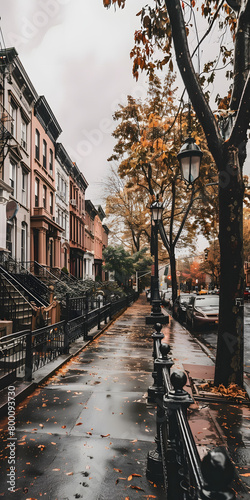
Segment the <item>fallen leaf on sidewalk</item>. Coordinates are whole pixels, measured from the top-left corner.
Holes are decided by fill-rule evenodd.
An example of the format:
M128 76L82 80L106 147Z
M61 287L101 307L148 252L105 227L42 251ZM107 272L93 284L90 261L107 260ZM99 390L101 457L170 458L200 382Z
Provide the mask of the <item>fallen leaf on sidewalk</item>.
M55 468L53 469L51 470L53 471L60 471L60 468Z
M70 472L66 473L67 476L69 476L73 475L73 472Z
M130 488L137 490L144 491L143 489L138 486L130 485Z
M105 434L107 435L101 435L102 438L110 436L110 434Z
M114 467L114 471L122 473L121 472L123 471L121 469L115 468Z
M77 426L82 425L82 422L80 422L75 425Z
M246 477L250 477L250 473L243 473L245 474L240 474L240 476Z

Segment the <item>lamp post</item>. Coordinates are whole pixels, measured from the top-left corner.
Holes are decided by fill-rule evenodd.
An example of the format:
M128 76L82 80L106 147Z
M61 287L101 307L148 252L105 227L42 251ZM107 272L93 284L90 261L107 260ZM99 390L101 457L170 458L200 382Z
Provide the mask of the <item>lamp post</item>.
M179 152L177 156L180 164L182 176L185 181L188 185L193 184L194 181L199 177L199 173L201 161L203 154L199 147L190 135L185 141Z
M161 310L161 301L159 291L159 280L158 257L158 229L159 223L162 218L163 207L163 203L159 201L159 197L157 194L156 199L157 200L152 203L150 208L152 217L152 229L154 245L153 244L154 254L154 275L152 276L151 289L151 298L152 308L150 316L146 316L146 324L154 324L158 323L165 324L169 322L169 317L163 314Z

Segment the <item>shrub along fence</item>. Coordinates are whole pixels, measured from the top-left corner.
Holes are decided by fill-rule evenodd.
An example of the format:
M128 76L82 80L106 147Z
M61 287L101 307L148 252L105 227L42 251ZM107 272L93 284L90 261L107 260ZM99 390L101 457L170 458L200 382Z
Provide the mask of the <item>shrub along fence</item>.
M24 378L28 381L32 381L32 373L40 368L60 355L68 352L71 343L82 336L86 340L90 338L89 333L96 326L99 330L103 321L105 325L116 314L128 306L138 298L138 294L131 294L131 295L100 306L100 301L95 305L99 306L92 310L83 309L84 314L79 307L81 300L77 303L74 297L70 310L71 319L59 322L52 325L46 326L34 331L27 330L2 337L0 340L0 389L5 387L17 378Z

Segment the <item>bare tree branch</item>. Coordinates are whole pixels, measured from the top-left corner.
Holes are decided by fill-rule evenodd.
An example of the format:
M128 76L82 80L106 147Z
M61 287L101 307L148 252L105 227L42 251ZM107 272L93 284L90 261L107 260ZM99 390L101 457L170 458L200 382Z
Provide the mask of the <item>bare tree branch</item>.
M222 163L222 140L214 117L210 107L206 101L196 75L193 65L189 50L184 20L181 6L179 0L165 0L165 3L170 19L176 55L177 64L191 100L193 107L202 126L206 136L209 148L218 166Z
M239 146L242 142L246 140L246 134L249 127L250 119L250 71L248 77L246 81L244 89L239 105L239 107L231 134L228 140L229 145Z

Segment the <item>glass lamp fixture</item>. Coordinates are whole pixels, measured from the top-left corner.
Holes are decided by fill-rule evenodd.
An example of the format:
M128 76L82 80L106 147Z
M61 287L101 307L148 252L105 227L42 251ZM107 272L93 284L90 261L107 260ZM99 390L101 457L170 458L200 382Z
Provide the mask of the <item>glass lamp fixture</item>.
M154 222L160 221L162 217L163 208L163 203L159 201L159 196L157 193L156 200L151 204L150 209L152 214L152 218Z
M199 176L200 167L201 161L203 154L198 145L197 145L192 137L188 137L178 153L177 157L179 161L183 178L188 184L192 184Z

